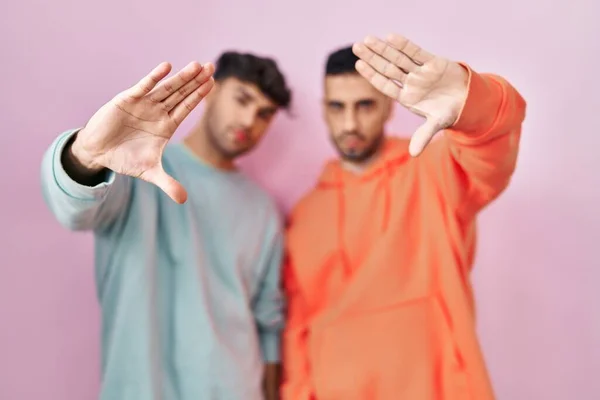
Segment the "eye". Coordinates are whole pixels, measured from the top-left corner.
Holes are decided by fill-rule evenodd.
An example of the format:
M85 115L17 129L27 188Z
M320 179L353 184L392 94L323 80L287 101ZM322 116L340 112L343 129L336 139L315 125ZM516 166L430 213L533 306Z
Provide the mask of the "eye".
M364 110L369 110L373 108L375 104L374 102L369 100L370 101L359 101L357 105L359 109Z
M247 105L248 104L248 100L246 98L242 97L237 97L236 99L239 104L243 106Z
M258 117L263 120L268 121L273 115L273 113L269 111L258 112Z
M333 111L339 111L343 109L343 104L336 102L332 102L328 103L328 108Z

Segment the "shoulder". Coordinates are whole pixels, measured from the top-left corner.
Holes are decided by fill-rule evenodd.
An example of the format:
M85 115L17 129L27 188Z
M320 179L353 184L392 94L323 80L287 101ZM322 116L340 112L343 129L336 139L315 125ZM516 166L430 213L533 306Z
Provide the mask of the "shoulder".
M292 217L293 216L304 213L309 209L310 209L312 204L314 204L317 199L317 188L318 187L314 186L305 193L300 197L293 207L290 213Z
M291 209L286 218L286 230L290 230L293 227L297 228L297 221L308 221L321 218L321 217L334 197L326 195L331 191L326 188L319 187L318 183L317 183L308 190L305 194L301 196Z
M288 216L288 226L296 219L301 219L321 214L320 210L330 205L337 197L340 176L338 171L341 167L339 158L327 160L323 165L319 175L314 182L294 204Z

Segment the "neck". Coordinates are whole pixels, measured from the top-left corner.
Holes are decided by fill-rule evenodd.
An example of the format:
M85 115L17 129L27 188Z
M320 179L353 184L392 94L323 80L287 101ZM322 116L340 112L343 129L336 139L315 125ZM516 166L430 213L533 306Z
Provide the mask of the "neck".
M211 141L209 135L206 122L204 116L200 120L183 140L184 145L197 157L204 162L219 169L228 170L232 170L236 169L232 159L227 158L220 154Z

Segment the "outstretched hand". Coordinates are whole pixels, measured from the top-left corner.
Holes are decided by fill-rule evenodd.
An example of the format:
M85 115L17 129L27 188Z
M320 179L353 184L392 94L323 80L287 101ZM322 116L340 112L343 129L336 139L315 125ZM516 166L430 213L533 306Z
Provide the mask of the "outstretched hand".
M402 36L391 34L386 41L369 36L363 42L354 44L353 51L360 59L356 64L356 70L377 89L417 115L424 117L426 121L416 131L411 138L409 151L412 156L418 156L431 140L435 134L455 123L466 99L468 90L468 72L460 64L429 53Z
M84 167L91 171L95 171L107 168L118 173L145 180L156 185L175 201L181 204L187 200L187 194L182 185L164 171L161 161L164 149L180 124L211 90L213 83L214 66L209 63L203 66L196 62L192 62L173 76L163 81L172 69L170 63L161 63L134 86L120 93L98 110L78 134L72 146L72 153Z

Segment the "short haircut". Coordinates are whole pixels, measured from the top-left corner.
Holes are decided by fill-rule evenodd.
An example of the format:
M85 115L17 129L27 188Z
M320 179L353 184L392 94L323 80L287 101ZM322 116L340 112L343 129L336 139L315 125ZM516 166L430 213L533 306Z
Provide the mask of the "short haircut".
M292 95L285 78L283 74L279 69L277 64L272 58L262 57L249 53L243 53L235 51L226 51L220 55L216 63L215 70L213 76L216 81L222 81L228 78L236 78L244 82L254 84L269 98L280 107L286 109L290 107Z
M328 56L325 69L325 75L339 75L353 73L358 73L355 68L355 64L360 59L352 52L352 46L347 46L333 51Z

